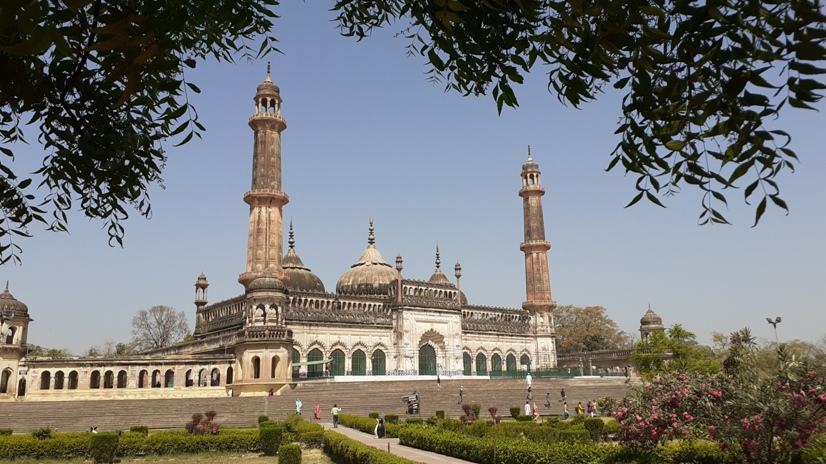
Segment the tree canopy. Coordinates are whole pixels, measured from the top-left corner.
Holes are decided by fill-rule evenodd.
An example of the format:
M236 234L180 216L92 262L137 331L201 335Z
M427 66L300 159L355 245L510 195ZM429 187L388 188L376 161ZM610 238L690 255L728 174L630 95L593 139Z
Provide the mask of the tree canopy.
M645 199L663 207L662 199L686 187L700 189L703 194L699 223L725 223L726 190L742 187L746 202L755 201L755 226L770 203L788 211L777 182L779 174L793 170L798 156L789 148L790 135L770 125L784 107L811 109L822 97L824 69L817 65L826 58L826 22L819 0L709 0L698 4L689 0L607 0L595 3L578 0L338 0L333 7L341 34L363 40L376 28L400 24L411 54L422 57L429 65L429 78L466 95L491 94L499 110L519 105L514 86L523 82L524 75L539 68L548 73L548 91L564 104L580 107L610 86L625 92L616 148L606 169L623 169L635 178L637 193L628 206ZM0 4L0 188L0 263L20 260L16 236L29 236L32 222L43 222L53 231L67 231L67 211L77 208L90 218L102 220L113 245L123 243L124 221L132 210L150 218L149 186L161 183L167 143L186 144L204 130L186 92L200 92L185 73L206 58L232 62L237 57L260 57L274 50L272 32L278 0L129 0L10 0ZM34 176L21 175L10 168L14 144L25 141L21 124L36 125L47 154Z
M581 307L566 305L557 308L554 313L554 319L556 334L556 347L559 354L617 349L631 346L631 337L619 329L617 325L606 313L605 307L597 306Z
M130 346L136 351L145 351L167 347L179 342L189 335L189 328L184 311L178 312L173 308L168 306L154 306L147 310L140 310L132 320L132 339L130 345L119 344L115 346L112 355L124 355L131 352Z
M695 334L684 329L681 324L675 324L664 332L652 332L648 337L636 343L631 358L643 376L649 378L659 374L672 373L697 372L708 374L719 372L722 366L719 360L715 356L711 349L698 345Z

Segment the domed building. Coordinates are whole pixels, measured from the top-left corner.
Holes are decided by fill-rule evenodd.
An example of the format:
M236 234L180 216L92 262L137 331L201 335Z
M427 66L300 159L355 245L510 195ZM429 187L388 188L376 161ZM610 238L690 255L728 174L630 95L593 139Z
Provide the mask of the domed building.
M658 332L664 332L664 328L662 318L655 313L649 306L648 310L640 320L640 329L641 339L644 340L648 338L651 333Z
M21 392L25 393L26 387L26 381L25 377L18 378L18 368L19 360L24 356L28 333L28 325L32 320L29 316L27 305L12 296L7 281L5 289L0 296L0 395L10 395Z
M527 298L519 307L505 308L470 304L460 287L461 265L456 263L452 278L442 272L440 253L437 245L434 273L425 281L403 275L403 258L397 255L394 266L385 261L377 245L375 223L370 217L366 247L356 262L339 277L333 293L302 261L295 248L295 234L290 221L286 254L283 249L283 210L290 198L282 190L281 135L288 125L283 117L281 91L268 76L257 88L254 113L247 122L254 133L251 188L242 197L249 208L246 265L238 280L244 291L237 296L210 304L207 298L209 283L203 272L195 281L195 340L133 356L114 358L25 358L19 349L25 343L28 309L5 292L0 298L4 316L3 329L14 343L1 349L20 363L8 368L8 382L17 382L17 372L26 372L20 380L31 383L25 399L84 398L134 398L172 396L213 396L232 388L233 394L252 395L301 379L328 376L379 376L396 379L405 376L481 377L515 375L521 370L554 368L557 364L553 318L556 303L551 296L547 254L551 246L545 235L539 167L530 154L522 167L520 196L523 200L524 240L518 247L525 257Z

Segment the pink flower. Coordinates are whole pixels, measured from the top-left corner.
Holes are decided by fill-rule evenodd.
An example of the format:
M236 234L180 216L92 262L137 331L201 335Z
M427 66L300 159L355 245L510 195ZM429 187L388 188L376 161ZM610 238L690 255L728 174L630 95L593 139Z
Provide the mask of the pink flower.
M677 422L673 422L672 427L676 428L680 427L679 426Z
M716 432L716 427L712 425L713 426L709 426L709 431L712 435L713 434Z

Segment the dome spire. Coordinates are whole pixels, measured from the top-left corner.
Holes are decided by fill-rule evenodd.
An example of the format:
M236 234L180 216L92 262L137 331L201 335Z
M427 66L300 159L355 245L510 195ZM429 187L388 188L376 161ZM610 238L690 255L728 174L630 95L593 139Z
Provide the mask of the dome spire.
M439 270L441 262L440 257L438 242L436 244L436 257L435 261L436 269Z
M370 226L369 227L368 244L370 245L374 245L375 241L373 221L373 218L371 214L369 222Z
M532 161L532 159L530 145L528 145L528 159L526 160L531 161Z
M289 240L288 238L289 249L293 250L295 246L295 241L294 237L293 224L292 219L290 219L289 232Z
M272 82L271 77L271 64L268 60L267 65L267 75L265 79L265 82Z

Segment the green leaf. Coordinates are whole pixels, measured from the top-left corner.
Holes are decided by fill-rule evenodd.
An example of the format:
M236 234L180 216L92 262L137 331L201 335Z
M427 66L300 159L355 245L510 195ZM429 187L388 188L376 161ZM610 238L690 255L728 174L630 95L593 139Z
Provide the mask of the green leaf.
M760 203L758 205L755 212L755 221L752 227L756 227L759 222L765 211L766 207L766 197L764 196Z

